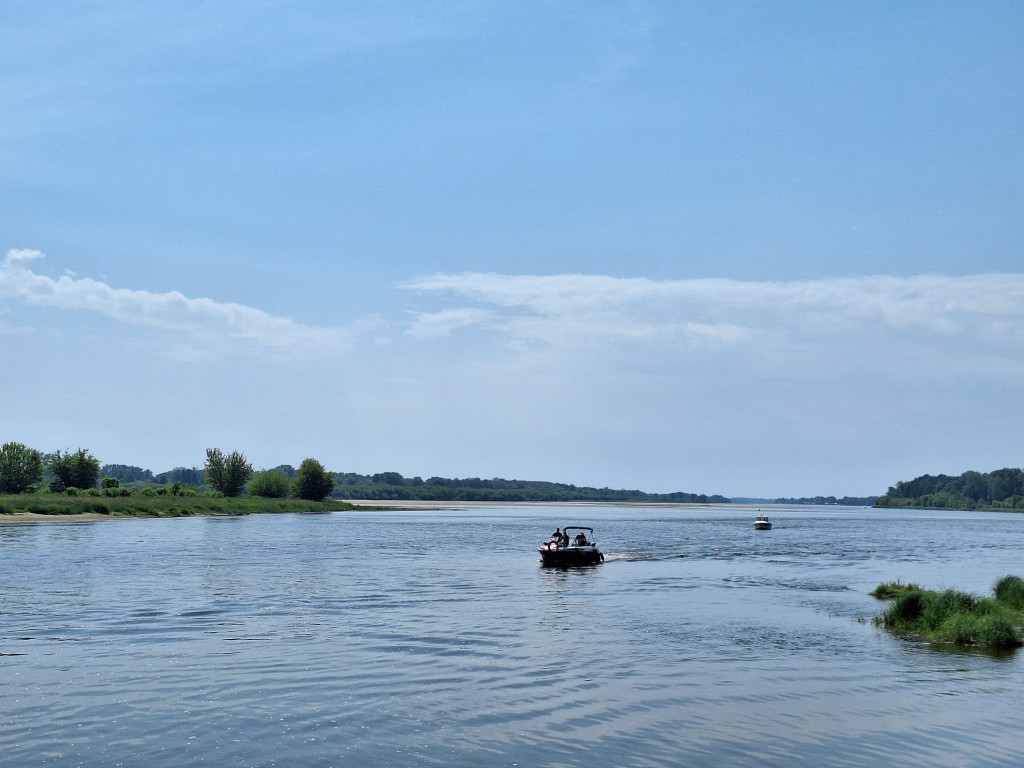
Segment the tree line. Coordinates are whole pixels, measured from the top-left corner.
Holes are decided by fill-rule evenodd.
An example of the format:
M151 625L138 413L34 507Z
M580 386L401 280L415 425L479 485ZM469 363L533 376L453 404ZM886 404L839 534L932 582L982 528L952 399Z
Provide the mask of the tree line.
M957 476L925 474L909 481L901 481L889 488L886 494L878 498L875 506L897 508L909 507L920 508L944 508L970 510L987 508L994 509L1024 509L1024 470L1016 468L1005 468L986 473L969 471Z
M207 449L204 469L174 470L175 478L163 483L148 470L126 465L102 465L88 449L80 448L76 451L56 451L48 455L15 441L0 445L0 493L11 494L36 493L53 493L124 496L137 492L144 495L167 494L187 496L204 492L203 486L227 498L244 494L273 498L295 498L320 502L334 491L334 476L315 458L304 459L297 470L280 468L256 472L243 454L237 450L226 454L218 448Z
M472 502L489 501L527 502L694 503L730 503L726 496L680 492L657 494L640 491L585 487L554 482L475 478L405 477L396 471L366 475L346 472L330 473L315 459L304 459L297 470L289 464L257 471L240 451L225 453L217 448L207 449L203 467L178 467L158 474L131 464L101 464L87 449L46 454L19 443L7 443L0 448L0 493L43 492L115 496L133 493L185 496L211 492L229 496L248 495L275 498L291 497L314 500L327 498L392 501L413 500Z
M587 487L544 481L468 478L446 478L434 476L425 480L420 477L407 478L397 472L384 472L371 475L340 473L336 475L335 498L393 501L408 500L427 500L469 502L492 501L525 502L533 501L546 502L574 501L634 503L730 503L725 496L678 492L663 494L648 493L638 490L619 490Z
M849 506L872 506L877 502L878 496L856 497L843 496L839 498L831 496L800 497L802 498L778 498L773 501L778 504L803 505L826 505Z

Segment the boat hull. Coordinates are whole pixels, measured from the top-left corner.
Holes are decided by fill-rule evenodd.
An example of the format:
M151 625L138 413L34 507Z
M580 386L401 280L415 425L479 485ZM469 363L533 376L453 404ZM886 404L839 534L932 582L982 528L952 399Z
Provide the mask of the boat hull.
M595 547L571 547L555 549L544 547L539 548L542 565L548 567L568 567L594 565L603 562L605 556Z

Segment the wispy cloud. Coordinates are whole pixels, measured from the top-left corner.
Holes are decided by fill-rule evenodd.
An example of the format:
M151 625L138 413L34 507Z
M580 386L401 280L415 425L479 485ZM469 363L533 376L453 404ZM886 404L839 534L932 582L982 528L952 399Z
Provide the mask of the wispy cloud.
M359 332L352 328L309 326L244 305L205 298L190 298L177 291L161 293L113 287L101 281L67 275L54 278L32 271L29 264L44 257L40 251L13 248L0 265L0 294L33 305L94 312L124 324L165 330L187 335L192 341L214 346L227 341L245 346L302 353L312 351L328 352L349 349ZM194 349L192 354L201 355L202 350Z
M406 331L406 335L420 339L428 339L448 336L460 329L475 326L485 325L495 316L494 312L488 310L469 308L460 308L428 313L413 313L414 317L412 324Z
M407 282L404 288L454 297L472 308L451 308L418 316L414 328L434 328L453 333L480 323L515 341L527 340L562 348L579 345L628 343L662 345L665 352L680 348L716 350L846 345L871 340L882 354L886 344L960 346L1017 359L1024 357L1024 274L901 277L875 276L787 282L746 282L716 279L671 281L586 275L524 276L468 273L455 275L438 274ZM462 323L443 322L456 315Z

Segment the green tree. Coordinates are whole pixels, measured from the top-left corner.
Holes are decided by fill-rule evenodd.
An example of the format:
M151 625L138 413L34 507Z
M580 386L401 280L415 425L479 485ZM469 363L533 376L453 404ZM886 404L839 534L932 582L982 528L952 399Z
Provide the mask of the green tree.
M100 474L100 462L86 449L79 448L75 453L57 451L48 458L49 469L53 476L53 480L50 485L51 491L60 493L69 488L89 489L95 487Z
M331 494L334 489L334 478L332 474L328 473L320 462L312 458L307 458L302 461L293 483L293 495L304 500L321 501Z
M42 481L44 472L44 463L42 453L37 450L29 448L21 443L9 442L0 447L0 492L5 493L17 494L25 492Z
M207 449L205 482L228 498L240 495L245 485L253 474L253 468L242 453L235 451L225 455L218 449Z
M257 472L246 488L249 495L267 498L285 498L289 495L290 482L287 474L281 470L276 469Z

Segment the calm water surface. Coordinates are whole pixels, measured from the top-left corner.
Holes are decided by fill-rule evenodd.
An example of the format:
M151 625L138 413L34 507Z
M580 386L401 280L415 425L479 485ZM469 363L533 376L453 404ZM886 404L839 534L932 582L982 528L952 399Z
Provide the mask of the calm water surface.
M434 511L0 525L0 766L865 766L1014 766L1024 764L1024 652L1000 656L901 642L878 632L869 621L881 605L866 594L881 581L900 580L987 593L997 577L1024 572L1024 515L977 513L920 513L814 508L770 508L774 531L753 531L753 509L703 509L513 506ZM541 569L534 543L564 523L594 525L608 561L597 567L565 571Z

